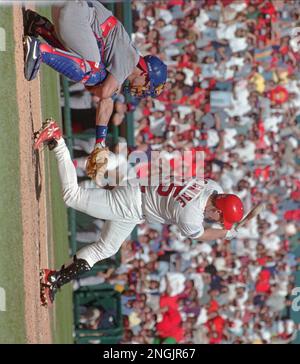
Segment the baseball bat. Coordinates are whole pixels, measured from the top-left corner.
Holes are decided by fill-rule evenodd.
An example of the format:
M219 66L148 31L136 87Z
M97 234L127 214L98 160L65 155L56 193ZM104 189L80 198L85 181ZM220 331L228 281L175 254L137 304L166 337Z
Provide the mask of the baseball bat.
M258 204L248 212L244 218L237 224L236 229L237 229L245 225L246 224L255 217L259 215L263 210L265 208L265 204L264 203L260 203Z

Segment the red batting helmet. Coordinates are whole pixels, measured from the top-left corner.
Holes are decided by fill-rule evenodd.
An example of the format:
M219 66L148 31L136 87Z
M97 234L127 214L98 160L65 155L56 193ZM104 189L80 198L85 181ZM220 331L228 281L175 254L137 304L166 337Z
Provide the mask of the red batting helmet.
M223 224L225 229L229 230L231 229L233 224L239 222L243 217L244 211L243 204L239 197L235 195L231 194L218 194L216 197L214 205L218 209L222 212L223 218Z

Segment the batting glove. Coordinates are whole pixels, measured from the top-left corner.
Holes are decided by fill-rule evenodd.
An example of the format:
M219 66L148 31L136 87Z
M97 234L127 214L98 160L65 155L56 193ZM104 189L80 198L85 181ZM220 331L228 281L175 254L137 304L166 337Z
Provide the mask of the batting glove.
M226 241L227 240L230 240L236 238L238 234L238 232L235 227L234 225L231 229L232 230L228 230L225 236Z

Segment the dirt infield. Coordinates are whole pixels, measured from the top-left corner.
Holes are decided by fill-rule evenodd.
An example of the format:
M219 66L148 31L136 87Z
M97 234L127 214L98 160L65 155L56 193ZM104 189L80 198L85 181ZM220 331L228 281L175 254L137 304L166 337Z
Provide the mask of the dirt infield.
M23 17L21 5L15 5L13 10L14 18L14 35L16 47L15 52L17 83L17 99L20 122L20 165L23 242L24 268L25 317L26 327L26 338L28 343L52 343L51 326L51 310L45 308L40 306L39 293L39 271L40 267L49 266L49 259L52 261L52 257L49 258L48 245L49 241L48 234L50 230L47 221L45 171L45 164L43 153L34 152L32 147L33 141L33 131L39 129L42 119L41 110L40 87L39 79L29 82L26 81L23 75L23 47L22 43L23 31Z

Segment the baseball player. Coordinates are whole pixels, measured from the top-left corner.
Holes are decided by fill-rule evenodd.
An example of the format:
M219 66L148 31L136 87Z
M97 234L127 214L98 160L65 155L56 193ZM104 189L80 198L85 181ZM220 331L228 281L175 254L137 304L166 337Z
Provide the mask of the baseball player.
M31 10L25 10L25 21L24 56L24 71L25 77L29 82L37 76L41 63L44 63L73 81L82 83L91 90L100 98L96 120L96 145L87 164L87 174L97 182L102 178L107 163L108 151L105 145L105 140L107 133L107 126L113 111L113 102L112 97L119 92L125 80L127 84L125 88L131 95L140 98L149 96L156 97L162 92L167 78L167 67L158 57L150 55L142 57L132 43L129 36L121 23L98 1L64 1L52 6L52 14L53 24L46 18ZM39 36L43 37L47 43L43 43L36 38Z
M233 226L243 218L243 204L237 196L230 194L224 194L220 186L214 181L201 181L193 179L179 186L171 184L167 186L144 187L128 185L116 187L112 190L100 189L85 189L78 186L76 171L58 125L54 120L48 119L43 125L35 141L34 148L38 149L45 143L55 152L62 186L63 198L66 205L94 217L105 221L99 240L78 251L72 262L58 270L52 270L46 269L41 271L41 282L44 290L46 302L53 302L57 289L92 268L94 264L115 254L119 249L124 240L128 237L136 225L145 221L150 223L157 222L165 224L176 224L184 236L205 241L221 238L232 239L237 233ZM222 229L210 228L204 229L203 225L204 219L224 224Z

